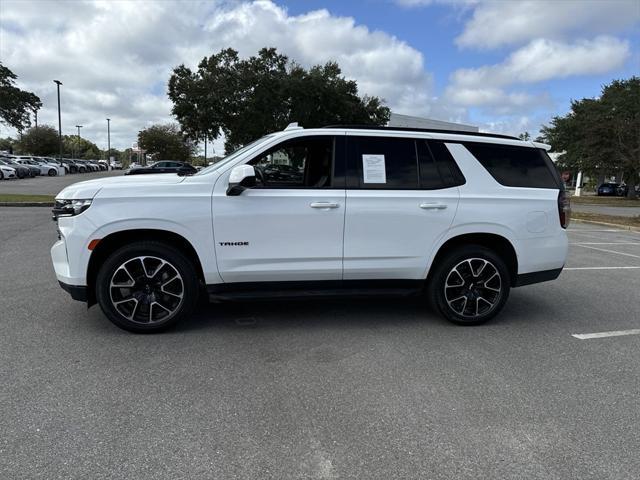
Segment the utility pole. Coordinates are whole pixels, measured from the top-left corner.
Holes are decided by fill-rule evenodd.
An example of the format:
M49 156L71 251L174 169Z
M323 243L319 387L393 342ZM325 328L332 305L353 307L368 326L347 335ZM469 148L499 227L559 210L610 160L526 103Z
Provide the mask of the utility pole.
M107 160L108 169L110 170L111 168L110 149L110 118L107 118L108 138Z
M57 97L58 109L59 131L59 160L62 161L62 142L61 123L61 119L60 96L60 87L63 83L58 80L53 80L57 85Z
M37 129L38 125L38 110L36 109L34 109L35 119L35 126Z

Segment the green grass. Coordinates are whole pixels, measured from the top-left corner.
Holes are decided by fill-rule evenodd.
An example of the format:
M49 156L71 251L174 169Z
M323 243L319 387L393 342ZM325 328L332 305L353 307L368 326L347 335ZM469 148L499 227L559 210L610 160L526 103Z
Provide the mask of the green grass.
M640 198L632 200L622 197L600 197L591 195L589 196L581 196L579 197L571 196L570 200L572 204L589 205L597 204L600 205L627 207L640 207Z
M0 202L15 202L19 203L36 202L43 202L54 203L54 195L35 195L13 194L6 194L0 193Z

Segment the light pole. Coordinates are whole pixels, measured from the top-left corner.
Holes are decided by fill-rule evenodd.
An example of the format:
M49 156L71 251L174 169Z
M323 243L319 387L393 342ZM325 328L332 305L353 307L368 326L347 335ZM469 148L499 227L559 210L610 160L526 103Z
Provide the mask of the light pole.
M78 130L78 135L77 133L78 139L82 138L80 136L80 129L84 127L81 125L76 125L76 127Z
M108 136L108 140L107 159L107 164L109 169L111 169L110 150L110 118L107 118Z
M38 125L38 109L34 109L35 121L35 126L37 129Z
M57 95L58 109L59 131L59 159L61 162L62 158L62 143L61 124L61 120L60 97L60 87L63 83L58 80L53 80L57 85Z

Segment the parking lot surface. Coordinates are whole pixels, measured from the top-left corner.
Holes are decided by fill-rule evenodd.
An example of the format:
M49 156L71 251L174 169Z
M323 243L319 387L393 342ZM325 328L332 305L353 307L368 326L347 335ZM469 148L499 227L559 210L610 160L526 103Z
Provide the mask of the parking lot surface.
M70 174L56 177L40 176L34 178L30 178L0 181L0 194L26 194L33 195L37 194L50 195L54 195L58 193L67 186L77 182L99 178L123 175L123 170L114 170L112 171L105 171L76 174Z
M640 233L582 224L570 227L571 248L567 267L557 281L515 289L502 315L487 325L468 328L451 325L430 312L420 299L312 300L209 305L172 332L149 336L129 334L111 325L98 310L73 301L57 285L47 252L56 237L46 208L0 208L1 321L0 352L0 479L59 478L268 478L591 479L638 479L640 442L640 335L626 335L640 327ZM625 334L582 340L571 335L618 331Z
M571 209L578 212L593 213L608 215L633 217L636 216L640 216L640 207L619 207L615 206L591 204L587 205L581 204L573 204Z

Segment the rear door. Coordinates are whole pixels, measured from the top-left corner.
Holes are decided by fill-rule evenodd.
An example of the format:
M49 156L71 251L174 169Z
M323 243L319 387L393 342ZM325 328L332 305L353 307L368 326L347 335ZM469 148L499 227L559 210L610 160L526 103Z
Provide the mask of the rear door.
M428 257L435 242L447 232L454 218L459 198L458 184L464 181L459 170L452 172L448 160L455 164L452 158L436 161L432 150L439 149L439 145L420 138L383 137L368 135L347 135L347 155L348 169L344 248L344 279L422 279L427 267Z

